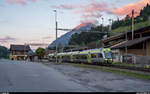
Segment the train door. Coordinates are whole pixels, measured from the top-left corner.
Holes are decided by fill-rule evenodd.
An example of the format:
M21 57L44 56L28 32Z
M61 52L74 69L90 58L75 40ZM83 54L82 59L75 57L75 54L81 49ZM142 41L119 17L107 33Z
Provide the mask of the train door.
M73 62L73 55L71 53L70 57L70 61Z
M104 57L102 53L97 53L98 63L104 63Z
M88 58L88 63L91 63L91 54L89 52L88 56L87 60Z
M97 61L97 57L96 53L91 53L91 59L92 63L96 63Z

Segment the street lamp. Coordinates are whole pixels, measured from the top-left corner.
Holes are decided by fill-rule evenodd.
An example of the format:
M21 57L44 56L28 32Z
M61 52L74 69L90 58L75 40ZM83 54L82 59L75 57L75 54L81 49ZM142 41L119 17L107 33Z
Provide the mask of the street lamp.
M57 11L56 10L52 10L55 12L55 17L56 29L56 64L57 62Z

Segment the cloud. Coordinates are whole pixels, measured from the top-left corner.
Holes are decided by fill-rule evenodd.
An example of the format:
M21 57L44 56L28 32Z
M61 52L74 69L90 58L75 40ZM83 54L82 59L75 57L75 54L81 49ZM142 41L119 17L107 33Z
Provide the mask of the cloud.
M36 0L7 0L8 3L11 4L17 3L23 5L23 6L27 4L28 1L31 2L35 2Z
M121 16L129 14L131 15L131 12L134 8L135 12L135 16L138 16L140 12L140 10L144 8L147 4L150 4L150 0L140 0L140 1L133 3L131 3L121 7L122 8L117 8L110 11L108 12L110 13Z
M48 36L44 36L46 37L42 37L42 39L49 39L53 37Z
M107 6L108 8L107 3L103 2L98 2L94 0L90 0L90 4L85 5L81 5L80 4L79 9L75 10L76 13L83 13L81 12L88 13L94 13L95 12L100 13L107 10L108 9Z
M87 13L82 15L81 17L84 18L98 18L102 16L102 14L100 13L95 13L97 12L93 13Z
M58 6L54 5L50 7L58 9L63 9L70 10L76 8L76 6L68 4L62 4Z
M83 15L80 17L85 18L98 18L102 16L102 14L101 13L109 9L106 7L108 7L107 3L103 2L98 2L94 0L90 0L90 3L86 5L80 4L76 5L66 4L62 4L58 6L51 6L52 8L61 9L69 10L73 10L74 13L80 13Z
M16 38L10 37L11 36L7 36L3 38L0 38L0 42L7 42L12 41L16 41Z
M82 22L80 23L85 22L86 19L88 19L87 23L89 21L96 21L97 23L96 19L101 17L102 16L102 12L104 12L108 10L109 9L107 3L103 2L98 2L94 0L90 0L90 3L85 5L83 4L76 4L72 5L66 4L62 4L58 6L50 6L53 8L59 9L72 10L73 13L76 13L81 14L81 18L85 20L80 21Z
M50 44L40 43L31 43L28 45L33 46L48 46Z
M107 4L109 3L103 2L99 2L95 0L90 0L89 4L73 4L75 5L67 4L62 4L58 6L52 6L52 8L60 9L71 10L72 10L73 13L77 13L81 14L81 18L85 20L88 19L95 19L100 18L103 14L101 13L105 12L109 14L117 15L119 16L123 16L129 14L127 15L131 16L131 13L134 8L135 12L135 15L133 16L138 16L141 10L142 9L148 4L150 4L150 0L142 0L132 3L125 5L119 8L116 8L116 3L120 3L121 2L120 0L116 0L114 5L113 3L109 5Z
M81 20L80 23L83 24L87 24L91 23L94 24L98 24L98 21L95 19L83 19L85 20Z

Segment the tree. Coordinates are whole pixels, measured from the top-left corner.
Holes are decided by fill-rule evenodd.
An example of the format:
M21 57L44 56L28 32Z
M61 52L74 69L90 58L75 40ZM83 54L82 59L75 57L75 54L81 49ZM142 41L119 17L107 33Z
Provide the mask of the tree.
M8 48L4 47L5 46L0 46L0 58L8 58L9 54Z
M79 34L76 33L72 35L72 36L69 42L69 45L74 45L85 46L90 43L96 41L101 40L105 34L103 33L99 33L95 32L95 33L91 31L92 32L82 32Z
M46 50L43 48L39 47L36 51L37 52L35 52L38 57L38 59L40 59L41 60L44 56L46 54Z

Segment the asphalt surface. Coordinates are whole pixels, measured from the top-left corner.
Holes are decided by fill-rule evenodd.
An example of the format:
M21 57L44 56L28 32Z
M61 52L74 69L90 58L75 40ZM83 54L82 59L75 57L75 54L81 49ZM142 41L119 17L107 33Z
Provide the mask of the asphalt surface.
M90 91L97 92L150 92L150 80L148 80L138 79L134 77L121 75L109 72L105 72L98 70L88 68L84 68L76 67L71 64L61 64L59 65L51 63L47 63L46 66L53 68L57 70L66 76L67 76L73 81L80 84L81 85L87 87L85 88L89 88Z
M58 71L53 68L50 68L42 64L38 63L27 62L21 61L14 61L4 60L0 60L0 92L74 92L91 91L87 88L86 88L78 83L71 81L69 77L64 75Z
M5 60L0 60L0 92L83 92L133 92L150 92L150 80L146 80L138 79L134 77L125 76L113 73L100 71L92 69L86 68L82 68L76 67L70 64L64 65L65 64L56 65L58 64L49 63L45 64L34 62L15 61Z

